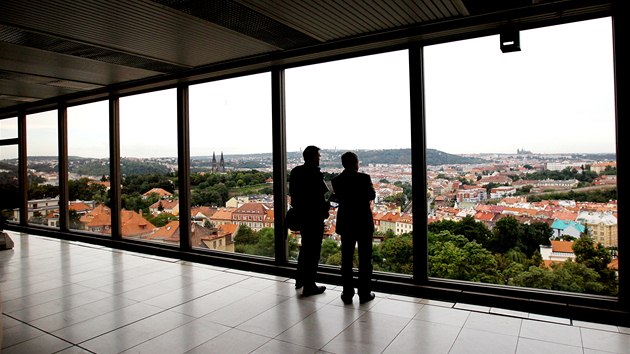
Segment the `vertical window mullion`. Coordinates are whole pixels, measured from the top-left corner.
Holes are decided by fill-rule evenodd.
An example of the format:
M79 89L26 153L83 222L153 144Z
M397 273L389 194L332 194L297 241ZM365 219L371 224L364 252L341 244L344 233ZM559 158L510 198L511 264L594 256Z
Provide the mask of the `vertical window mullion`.
M67 128L67 107L65 104L61 104L58 108L58 160L59 164L58 168L59 180L59 225L60 231L64 232L68 231L69 223L69 199L68 176L68 169Z
M178 173L179 203L180 207L179 218L179 227L180 249L183 251L190 251L192 247L191 232L191 217L190 212L191 208L190 197L190 150L189 117L189 86L178 86L177 91L177 120L178 138Z
M276 264L285 264L288 260L288 248L287 229L284 218L287 208L287 173L286 150L286 112L285 89L285 73L284 69L274 69L271 74L272 78L271 82L272 86L272 121L273 171L274 211L275 218L274 223L275 258Z
M428 239L427 228L426 177L427 173L426 162L426 142L425 119L423 63L423 46L416 44L409 47L409 65L411 136L412 183L413 213L413 274L414 282L418 284L425 283L428 279Z
M627 97L628 91L628 74L626 62L623 58L627 56L627 51L622 51L621 46L623 35L622 27L624 26L624 22L623 18L628 16L623 12L619 10L616 15L612 17L613 33L613 52L615 109L617 172L617 177L619 182L623 181L624 172L626 169L626 160L623 147L624 140L622 132L627 131L622 127L628 123L625 119L620 119L627 110L628 105L626 100L619 98ZM628 278L629 270L627 258L623 256L630 242L626 241L624 237L618 237L618 254L622 254L618 259L618 277L619 299L622 305L626 309L630 309L630 281ZM627 199L623 196L626 195L626 185L623 183L617 183L617 194L618 210L625 210L624 204ZM626 227L621 217L617 225L618 231L618 235L624 235Z
M18 112L18 166L19 170L18 175L20 207L19 214L20 225L25 227L28 223L28 178L27 155L27 145L26 122L26 113L23 109Z
M111 229L111 234L113 239L118 240L122 240L121 213L121 177L120 154L120 130L119 97L115 96L110 96L109 101L109 134L110 156L110 193Z

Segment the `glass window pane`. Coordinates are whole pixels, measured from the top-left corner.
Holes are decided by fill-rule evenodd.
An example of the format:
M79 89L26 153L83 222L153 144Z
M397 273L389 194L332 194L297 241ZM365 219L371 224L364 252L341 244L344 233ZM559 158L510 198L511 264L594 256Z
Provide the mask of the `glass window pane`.
M17 118L9 118L5 119L1 119L0 122L0 140L4 139L8 139L17 138L18 134L17 123Z
M19 191L18 168L18 149L17 145L11 145L7 146L0 146L0 195L2 196L0 199L0 208L1 218L7 222L17 222L19 219Z
M59 227L59 201L58 150L58 130L57 126L58 112L54 110L27 116L27 149L28 185L28 224L52 227Z
M409 108L408 51L393 52L291 69L286 71L287 133L287 159L289 171L303 163L302 152L309 144L321 148L320 166L328 185L332 178L343 170L340 157L346 151L356 152L360 161L359 171L369 174L377 195L371 205L375 230L373 235L373 270L408 274L412 273L412 242L410 120ZM326 221L320 264L340 265L340 236L336 231L336 209L332 208Z
M69 200L69 229L85 231L107 236L111 235L110 187L109 180L110 167L109 156L109 109L107 100L68 108L68 178Z
M156 242L175 246L179 246L179 204L177 178L178 159L177 144L177 110L176 89L165 90L120 98L120 138L122 185L122 208L121 212L122 234L123 238L132 238L149 242Z
M425 47L426 117L429 219L429 275L435 277L594 294L617 295L616 259L617 255L616 153L611 18L593 20L520 32L521 51L502 54L496 36Z
M255 75L190 86L191 196L192 240L193 248L251 254L269 257L274 257L274 224L272 170L271 95L270 73Z

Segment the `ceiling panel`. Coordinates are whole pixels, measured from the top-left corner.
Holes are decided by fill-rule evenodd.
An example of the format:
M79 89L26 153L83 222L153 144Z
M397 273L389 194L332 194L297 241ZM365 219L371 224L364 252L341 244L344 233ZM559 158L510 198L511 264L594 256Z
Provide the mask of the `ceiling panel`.
M110 51L114 51L185 68L237 58L277 50L274 46L187 14L153 2L124 0L111 1L91 0L56 1L12 0L2 0L0 4L0 11L4 25L22 29L31 32Z
M82 83L103 86L122 81L128 81L157 75L157 72L120 65L111 64L96 60L77 57L8 43L0 42L0 70L7 73L24 74L44 77L51 81L60 80L76 81Z
M613 0L368 0L316 0L310 1L264 0L0 0L0 109L0 118L15 114L16 107L31 107L35 105L23 103L47 100L41 104L54 105L54 97L66 95L70 102L80 102L90 94L92 99L113 92L125 94L135 92L141 84L143 89L154 89L183 82L191 82L269 69L278 65L293 65L397 47L413 42L430 43L468 38L476 34L486 35L508 22L530 25L555 24L612 12Z
M365 34L377 33L384 30L396 28L465 15L452 1L445 0L425 1L401 0L383 1L376 0L360 1L331 0L319 1L303 1L299 2L288 0L267 1L263 2L255 0L237 0L243 4L264 14L323 41L328 41ZM460 4L460 9L465 9Z

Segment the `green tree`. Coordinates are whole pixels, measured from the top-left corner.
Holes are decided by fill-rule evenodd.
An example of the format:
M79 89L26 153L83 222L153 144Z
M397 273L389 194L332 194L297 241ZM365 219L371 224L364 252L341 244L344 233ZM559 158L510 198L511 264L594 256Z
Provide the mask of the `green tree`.
M152 224L157 227L162 227L166 225L171 221L176 220L178 220L178 217L173 215L169 213L161 213L157 215L153 217L154 216L146 216L146 219Z
M74 210L70 210L68 211L69 221L69 228L72 229L79 230L83 228L83 224L79 221L81 216Z
M443 231L437 234L429 233L429 275L437 277L489 283L497 283L499 279L499 275L497 272L497 262L492 254L475 241L471 242L465 237L461 235L454 235L448 231Z
M411 235L407 234L403 234L403 235L391 237L386 237L381 243L379 247L379 252L381 259L379 268L384 271L406 274L412 274L413 270L413 245Z
M492 251L498 253L504 253L513 248L516 247L520 238L521 229L520 224L513 216L508 216L497 221L492 231L492 237L487 247Z
M68 186L69 200L93 200L93 194L88 187L88 183L89 179L84 178L77 180L68 180Z
M443 220L435 222L428 225L429 232L438 233L442 231L448 231L453 234L465 236L469 241L475 241L481 245L486 246L492 237L492 233L485 224L478 222L471 216L465 216L461 221Z
M406 204L406 196L402 193L397 193L397 194L384 198L384 201L390 203L394 203L399 207L403 208Z
M137 192L130 194L125 194L121 195L121 200L122 208L127 210L140 211L140 210L145 214L149 214L149 207L157 201L150 198L144 198Z
M247 244L254 245L258 243L258 236L256 232L246 225L240 225L236 234L234 238L236 244Z
M319 263L324 264L328 264L327 261L330 256L339 252L340 252L340 248L336 241L332 239L328 238L325 238L322 243L322 244Z
M518 248L529 257L533 256L535 252L539 252L540 245L550 245L550 239L553 235L553 231L547 223L543 222L534 222L530 224L520 224L521 230L523 230L519 233Z
M595 245L591 237L584 235L574 242L573 248L576 258L576 262L596 272L599 277L599 282L604 286L601 290L603 294L612 295L616 295L618 290L617 277L615 271L608 267L612 260L611 253L601 244Z
M192 205L219 206L224 206L226 199L222 197L221 193L212 187L208 187L208 188L201 190L196 189L192 191L191 202Z
M275 253L275 249L274 228L263 228L257 232L258 240L254 253L254 254L267 257L274 257Z
M341 266L341 252L336 252L338 253L331 254L326 260L325 264L329 265L340 266Z
M598 274L584 265L569 260L562 263L552 265L551 269L547 268L531 266L528 271L522 272L513 277L508 285L563 291L598 294L602 293L604 287L598 280Z
M293 260L297 260L297 258L299 250L299 246L296 238L293 234L289 233L288 238L289 258Z

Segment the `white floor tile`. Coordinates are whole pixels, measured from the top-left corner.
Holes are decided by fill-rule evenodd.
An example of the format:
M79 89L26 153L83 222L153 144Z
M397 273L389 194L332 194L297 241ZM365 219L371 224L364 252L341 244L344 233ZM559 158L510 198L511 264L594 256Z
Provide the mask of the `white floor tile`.
M630 346L630 328L580 321L497 308L380 293L375 300L361 305L356 297L352 305L344 305L340 298L341 287L329 284L324 295L301 297L301 290L294 289L293 279L200 264L31 235L14 233L15 249L0 253L0 273L2 305L2 353L61 353L65 354L125 352L178 353L386 353L514 353L521 354L568 353L627 353Z

